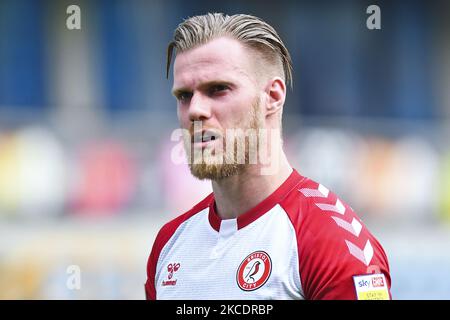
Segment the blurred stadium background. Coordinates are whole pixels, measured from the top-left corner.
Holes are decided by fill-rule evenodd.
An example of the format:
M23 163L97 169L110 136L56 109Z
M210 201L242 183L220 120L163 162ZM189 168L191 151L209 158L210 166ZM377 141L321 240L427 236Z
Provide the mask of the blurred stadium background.
M390 261L394 299L450 299L450 1L222 1L217 5L209 1L118 1L50 1L0 0L0 299L143 299L146 263L156 232L165 222L186 210L210 191L210 184L192 179L186 166L170 162L171 149L178 143L169 139L177 124L175 100L170 95L172 80L165 80L165 49L175 27L186 17L211 11L256 14L275 26L289 48L294 62L294 90L288 93L284 119L285 143L292 164L303 174L321 182L351 204L385 247ZM67 30L65 9L73 3L81 7L81 30ZM381 30L368 30L366 8L373 3L381 7ZM69 290L67 267L78 265L81 271L81 290Z

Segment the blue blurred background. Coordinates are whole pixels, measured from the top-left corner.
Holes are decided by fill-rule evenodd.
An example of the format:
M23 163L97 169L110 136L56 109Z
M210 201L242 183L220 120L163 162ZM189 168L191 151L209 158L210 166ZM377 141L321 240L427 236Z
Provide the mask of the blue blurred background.
M146 263L155 235L163 223L187 210L211 191L209 183L192 179L186 166L173 163L170 152L179 143L170 139L172 131L178 127L175 101L170 92L173 78L165 79L166 47L176 26L186 17L208 12L247 13L261 17L276 28L290 51L294 66L294 88L288 95L283 118L285 147L292 164L303 174L322 183L351 205L384 246L390 261L393 298L398 299L450 299L450 37L450 1L221 1L219 5L209 1L158 0L150 1L50 1L0 0L0 299L143 299ZM81 8L81 30L68 30L66 8L74 3ZM381 30L368 30L366 8L374 3L381 8ZM81 269L81 287L77 291L68 287L68 267L74 265Z

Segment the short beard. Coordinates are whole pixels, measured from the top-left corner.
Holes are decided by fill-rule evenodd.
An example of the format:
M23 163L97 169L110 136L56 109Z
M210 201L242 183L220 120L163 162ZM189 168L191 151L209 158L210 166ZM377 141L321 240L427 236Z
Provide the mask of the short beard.
M237 144L237 139L234 140L234 151L231 155L224 151L227 149L225 143L226 139L223 136L223 150L224 148L223 157L224 157L222 163L214 163L213 156L206 156L203 152L201 164L189 161L189 165L191 173L193 176L201 180L210 180L217 181L229 177L241 174L249 165L249 142L246 136L245 141L245 151L244 156L245 160L244 163L238 163L236 156L238 147ZM260 108L259 98L257 96L251 106L248 124L239 122L236 129L240 129L244 130L251 129L257 132L264 127L264 120ZM185 147L186 150L190 150L190 148ZM190 139L189 141L186 143L190 143Z

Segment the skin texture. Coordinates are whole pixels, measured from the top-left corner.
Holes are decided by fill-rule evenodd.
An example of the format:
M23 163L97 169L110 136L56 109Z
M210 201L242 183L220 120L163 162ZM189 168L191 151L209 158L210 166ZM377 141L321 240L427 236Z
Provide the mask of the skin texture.
M228 37L219 37L197 47L177 54L174 65L174 76L173 93L177 99L177 112L181 128L189 130L193 135L195 121L202 124L202 129L209 129L225 137L227 129L244 129L253 128L280 131L280 121L286 94L286 85L281 76L273 76L273 72L260 72L264 69L262 60L255 58L254 52L236 40ZM268 147L270 159L276 159L276 165L270 174L262 174L265 165L261 163L240 165L222 170L226 163L215 167L191 167L191 172L196 176L203 174L212 181L212 187L215 195L217 212L223 219L235 218L258 204L279 187L293 171L282 149L282 139L278 138L271 142ZM223 138L207 143L207 146L225 148ZM192 148L203 148L206 146L193 144Z

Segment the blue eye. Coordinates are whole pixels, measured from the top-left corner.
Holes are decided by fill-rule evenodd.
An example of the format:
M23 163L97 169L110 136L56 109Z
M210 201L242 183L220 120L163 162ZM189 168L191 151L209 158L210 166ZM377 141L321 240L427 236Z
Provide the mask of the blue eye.
M215 85L211 87L210 90L209 89L211 95L224 92L225 91L228 89L228 86L224 85Z
M186 92L182 92L178 94L177 99L182 102L189 100L192 96L192 93Z

